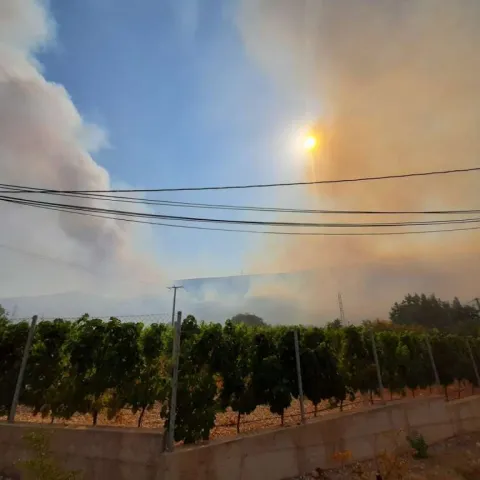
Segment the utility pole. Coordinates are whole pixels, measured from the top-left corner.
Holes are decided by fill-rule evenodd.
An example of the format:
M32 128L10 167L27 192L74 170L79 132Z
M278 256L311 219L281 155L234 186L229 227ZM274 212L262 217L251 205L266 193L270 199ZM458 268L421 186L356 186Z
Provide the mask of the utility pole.
M435 382L437 388L440 387L440 381L438 372L432 350L428 334L426 335L425 336L425 340L427 347L428 353L430 358L432 369L434 374Z
M301 369L300 354L298 334L298 330L296 328L294 331L294 341L296 362L297 378L298 383L299 397L301 416L301 423L304 424L305 422L304 398L303 391L302 376Z
M174 291L173 299L172 316L171 323L173 327L175 322L175 317L176 299L177 289L185 288L182 286L177 286L173 285L173 286L167 288Z
M173 452L174 448L174 437L176 414L179 365L180 347L180 342L182 319L182 312L179 310L175 326L172 356L173 365L172 378L172 387L170 400L169 423L169 427L166 433L166 443L167 451Z
M384 402L384 390L382 378L380 365L379 361L376 347L375 336L373 330L370 330L370 334L374 359L376 367L379 395L383 404Z
M16 410L18 403L23 383L24 376L29 354L35 331L38 318L36 314L32 319L26 343L24 349L22 360L20 368L18 375L15 389L11 407L8 418L8 423L13 423L15 418Z
M480 377L478 369L475 358L472 351L470 343L468 338L465 339L465 340L474 371L476 378L477 382L477 386L480 387Z
M343 305L342 296L340 292L338 294L338 301L340 313L340 318L342 325L345 325L345 317Z

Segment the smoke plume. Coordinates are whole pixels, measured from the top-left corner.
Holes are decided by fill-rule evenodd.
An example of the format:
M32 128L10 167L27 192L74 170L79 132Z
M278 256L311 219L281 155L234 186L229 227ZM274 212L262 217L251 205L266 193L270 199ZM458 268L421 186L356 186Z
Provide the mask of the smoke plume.
M478 94L480 31L480 3L475 0L375 0L362 2L355 0L242 0L238 20L248 55L269 75L285 95L305 99L305 117L312 114L313 105L320 105L317 126L325 137L324 150L315 156L315 169L306 168L307 179L332 179L477 166L480 149L480 98ZM343 292L347 316L358 318L375 315L385 316L389 306L408 292L416 291L469 300L478 294L478 274L480 246L479 231L416 236L356 237L310 237L271 243L251 260L258 268L284 270L317 269L316 277L298 292L298 303L308 306L313 313L336 314L337 291ZM311 187L312 205L325 208L379 210L410 210L478 208L480 198L479 173L448 176ZM403 221L428 219L417 215L397 217L322 217L322 221ZM362 231L383 231L366 228Z
M55 36L55 25L41 0L3 0L0 4L0 177L2 183L66 190L106 190L110 188L109 174L93 160L92 155L107 144L106 136L102 129L85 121L77 110L64 87L46 80L35 57L37 52L50 46ZM24 206L0 204L0 215L2 225L1 256L3 264L1 286L3 296L67 290L90 287L106 292L113 282L122 278L135 282L138 278L151 281L157 279L156 270L147 268L147 260L136 252L134 243L135 231L118 221L34 209ZM74 203L95 207L96 201L75 199ZM41 200L63 202L67 199L59 197L43 197ZM78 267L77 271L72 271L72 263ZM101 207L110 208L108 204L102 203Z

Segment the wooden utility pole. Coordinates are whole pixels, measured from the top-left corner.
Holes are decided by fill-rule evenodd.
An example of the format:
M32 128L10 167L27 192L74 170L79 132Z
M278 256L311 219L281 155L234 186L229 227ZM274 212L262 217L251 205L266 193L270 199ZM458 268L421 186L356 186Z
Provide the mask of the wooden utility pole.
M301 416L301 424L305 423L304 399L303 390L302 376L300 358L299 342L298 335L298 331L296 328L294 331L294 337L295 353L296 361L297 379L298 383L299 397Z
M17 381L8 418L8 423L13 423L15 418L16 410L18 403L21 390L23 383L25 371L28 360L29 354L35 331L38 318L36 314L32 319L26 342L24 349L22 360L20 368L17 379Z
M169 423L169 427L166 433L167 437L166 447L168 452L173 452L175 443L174 437L177 403L178 377L179 369L180 345L182 318L182 312L179 311L177 317L174 334L172 357L173 362L172 383L172 387L170 400Z
M345 326L345 317L343 305L342 295L339 291L338 296L338 301L340 313L340 320L343 326Z
M384 401L384 390L382 378L380 365L377 352L375 338L373 330L370 330L370 333L374 359L376 367L378 384L379 391L379 395L383 404Z
M175 322L175 317L176 299L177 289L181 289L185 287L181 286L177 286L173 285L173 286L167 288L174 291L173 299L172 314L171 321L171 325L174 326Z

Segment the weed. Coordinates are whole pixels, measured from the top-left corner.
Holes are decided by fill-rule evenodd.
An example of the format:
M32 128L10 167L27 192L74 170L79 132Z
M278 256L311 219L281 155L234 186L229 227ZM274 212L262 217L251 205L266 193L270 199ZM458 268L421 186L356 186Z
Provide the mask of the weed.
M79 472L67 471L60 467L57 463L51 452L50 447L51 432L37 430L29 433L23 437L26 442L28 447L33 453L33 457L28 460L18 462L17 466L21 470L24 475L26 480L80 480L81 476Z
M419 459L423 459L428 458L428 446L422 434L417 433L411 436L407 436L406 438L410 445L413 451L414 458Z

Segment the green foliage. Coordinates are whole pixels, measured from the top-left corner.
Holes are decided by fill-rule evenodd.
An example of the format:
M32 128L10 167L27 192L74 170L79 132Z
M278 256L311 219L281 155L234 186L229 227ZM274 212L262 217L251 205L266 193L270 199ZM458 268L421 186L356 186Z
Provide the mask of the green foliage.
M231 322L235 325L243 323L243 324L254 327L261 327L266 325L263 319L254 314L248 313L240 313L232 317Z
M134 414L140 412L138 420L138 427L141 427L145 411L151 410L156 402L165 402L169 390L168 375L168 356L166 355L165 346L167 339L167 327L163 325L154 324L142 332L139 342L140 357L137 366L136 375L131 377L130 381L123 387L121 404L129 404Z
M29 325L26 321L19 323L7 323L0 327L0 415L5 415L9 411L23 354L25 344L28 337Z
M181 346L179 368L181 373L178 384L175 432L175 440L190 443L208 439L210 432L214 425L216 412L218 407L216 401L218 390L215 375L220 359L222 339L222 327L217 324L207 325L203 324L199 326L193 316L188 316L182 325L181 334ZM165 404L162 410L162 416L165 420L165 429L169 429L169 405Z
M414 451L414 458L421 459L428 458L428 445L423 436L423 435L417 433L417 434L410 436L405 437Z
M378 386L376 376L376 369L373 357L373 353L368 336L364 330L360 328L349 326L344 329L344 338L342 344L340 369L345 382L355 391L359 391L363 393L376 391Z
M125 406L126 398L125 392L138 376L139 372L140 356L139 340L141 333L142 325L133 323L123 323L113 317L107 322L97 319L90 319L84 316L76 323L70 349L70 367L69 376L73 381L73 395L70 401L75 411L92 414L93 424L96 426L98 415L105 408L109 418L113 418L118 411Z
M254 388L253 381L254 362L253 361L253 347L250 335L250 329L244 324L234 324L231 320L227 320L223 332L221 349L222 351L219 371L222 381L222 386L219 397L220 406L223 410L230 406L233 410L238 412L237 425L237 433L240 429L240 416L254 411L257 405L257 399Z
M58 464L53 455L50 448L50 440L53 433L43 430L36 430L25 435L24 439L29 449L33 453L33 457L28 460L18 462L17 465L22 472L26 480L80 480L83 476L78 472L65 470Z
M129 408L137 415L140 427L145 413L159 403L168 430L169 406L171 386L173 331L170 325L124 323L114 318L107 321L92 319L85 315L76 322L59 320L38 323L19 401L41 415L68 419L75 413L91 414L95 425L101 411L112 419L121 408ZM225 325L200 323L192 316L187 316L182 323L181 333L175 439L187 443L208 439L218 411L230 408L238 413L237 430L242 415L251 413L258 405L265 405L282 418L292 399L299 397L293 327L251 326L244 322L226 321ZM379 388L372 348L371 333L375 338L384 385L392 392L402 393L433 385L435 380L426 344L426 331L380 321L356 326L330 325L324 328L311 327L298 329L304 395L317 407L323 401L335 407L358 392L373 394ZM441 383L446 386L452 383L476 380L465 337L431 329L428 334ZM0 325L0 414L8 413L29 328L28 323L14 323L5 318ZM474 358L480 363L480 338L468 337Z
M63 404L59 401L61 397L60 393L65 382L64 376L67 368L65 349L72 330L72 323L57 319L52 322L48 321L40 322L37 326L33 344L31 349L25 377L25 383L27 387L22 394L21 402L33 408L34 414L41 413L44 418L51 413L52 417L61 416Z
M429 328L435 328L452 333L467 335L478 335L480 327L480 312L477 308L467 305L462 305L456 296L451 303L443 301L438 298L434 295L429 296L416 294L412 295L408 294L401 303L395 303L390 312L390 318L394 324L401 325L420 325Z

